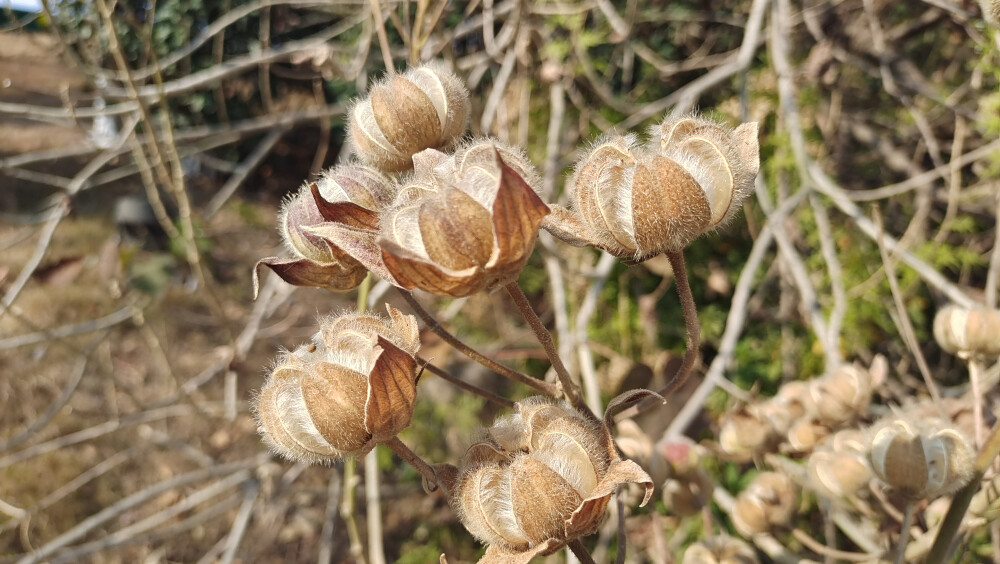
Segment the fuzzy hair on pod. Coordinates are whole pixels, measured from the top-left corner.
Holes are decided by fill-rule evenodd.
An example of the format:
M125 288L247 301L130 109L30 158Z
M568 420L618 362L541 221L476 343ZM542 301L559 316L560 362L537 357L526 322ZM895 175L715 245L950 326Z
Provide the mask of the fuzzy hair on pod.
M476 538L489 545L488 554L502 555L547 553L577 537L594 532L602 520L611 493L622 483L639 482L647 485L647 499L652 490L652 481L635 463L620 459L605 425L581 414L565 403L535 396L518 403L514 414L500 418L469 449L464 457L451 493L451 502L464 525Z
M960 431L935 420L913 420L905 418L894 417L882 421L872 429L869 451L869 461L876 476L891 488L912 499L929 499L953 493L962 488L972 478L974 453L967 438Z
M409 69L405 74L393 75L374 85L367 96L355 102L350 110L348 136L355 152L362 161L386 171L399 172L413 168L412 156L427 148L445 149L464 133L469 115L469 94L461 80L442 63L434 62Z
M414 317L387 306L389 317L368 314L346 313L320 320L320 329L311 342L279 356L264 386L255 399L254 412L262 438L275 452L289 459L311 463L327 463L345 456L361 456L376 444L390 439L408 425L412 416L416 392L416 362L414 357L419 347L418 325Z
M568 182L572 205L570 210L556 206L542 226L567 243L578 246L593 245L619 257L640 261L661 253L681 250L696 238L720 226L734 217L743 201L752 191L759 168L759 146L756 122L730 129L700 117L686 117L675 121L668 120L650 130L650 139L643 144L635 134L613 132L602 135L578 162Z

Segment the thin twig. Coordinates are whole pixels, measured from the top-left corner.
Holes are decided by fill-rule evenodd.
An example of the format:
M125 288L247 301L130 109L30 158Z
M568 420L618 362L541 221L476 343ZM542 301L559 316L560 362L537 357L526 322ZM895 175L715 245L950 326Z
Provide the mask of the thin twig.
M437 475L431 466L417 455L397 437L395 437L385 444L402 459L413 467L422 477L428 485L437 485Z
M429 329L458 351L489 369L505 377L527 385L538 391L553 397L559 397L558 387L507 367L483 355L471 347L467 345L445 329L410 293L397 287L398 291L414 312L422 319Z
M427 360L418 358L418 363L432 373L451 383L460 388L484 398L503 407L510 408L514 408L514 402L487 390L466 382L444 370L432 364Z
M385 27L380 5L380 0L369 0L371 12L378 38L383 61L387 74L391 76L395 73L395 69Z
M672 267L678 296L681 306L687 334L686 350L682 364L672 379L659 393L665 397L679 389L686 382L698 359L701 329L697 314L697 310L688 280L683 251L669 251L665 253Z
M572 552L579 560L583 564L596 564L591 556L582 543L579 538L577 538L570 542L568 545Z
M365 455L364 468L364 480L368 549L368 556L370 564L386 564L383 537L380 486L378 467L378 446Z
M573 381L555 347L551 334L544 326L525 295L516 282L510 282L505 288L545 351L557 375L562 386L562 390L569 402L578 409L586 413L590 411L588 406L584 402L577 384Z

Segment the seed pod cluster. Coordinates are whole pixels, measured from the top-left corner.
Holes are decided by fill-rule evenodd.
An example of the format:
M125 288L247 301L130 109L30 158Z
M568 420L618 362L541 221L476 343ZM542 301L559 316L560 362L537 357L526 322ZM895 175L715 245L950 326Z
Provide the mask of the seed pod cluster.
M937 343L946 351L964 358L975 357L995 358L1000 356L1000 311L980 308L968 309L953 305L948 305L937 313L934 320L933 331Z
M763 472L758 474L746 489L740 493L734 502L732 510L733 525L740 534L748 537L790 524L796 510L798 501L798 493L794 484L786 474L775 472Z
M883 421L872 429L869 450L870 464L876 476L891 488L912 499L929 499L953 493L964 486L971 478L973 471L973 452L967 439L957 430L940 422L931 420L913 420L905 418L894 417Z
M612 493L623 483L643 483L647 491L643 504L649 499L652 489L650 478L636 463L619 457L606 426L579 413L566 404L535 396L517 403L515 413L497 420L466 453L452 491L452 503L465 527L478 539L489 545L487 555L516 555L525 556L548 553L578 537L593 533L601 523Z
M759 147L756 123L743 124L734 131L702 118L688 117L677 120L668 119L652 131L652 140L642 145L635 134L610 134L602 137L578 163L568 184L573 204L572 211L554 206L552 215L542 226L568 243L580 246L593 245L615 255L639 261L667 251L678 251L703 234L716 228L734 215L745 197L751 192L759 167Z
M442 64L432 63L410 69L404 74L394 75L372 87L367 97L357 101L351 109L348 136L357 155L365 162L387 171L398 172L412 168L412 156L427 148L445 149L464 133L469 115L469 95L460 79Z
M316 183L307 183L286 201L279 216L279 226L285 246L294 258L268 257L259 261L254 271L255 294L258 286L258 270L260 266L267 266L287 282L294 285L319 287L335 290L348 290L357 286L367 274L367 269L346 250L313 232L314 228L328 221L339 220L354 224L366 223L374 227L377 223L377 211L387 206L396 194L393 181L378 170L354 162L329 169Z
M390 439L410 424L416 395L416 362L414 357L419 347L419 334L416 319L387 305L389 317L354 313L348 313L321 320L320 329L311 342L279 357L256 401L255 413L259 430L267 444L276 452L290 459L312 463L327 462L347 456L361 456L379 443Z
M743 540L723 534L701 540L693 544L686 549L681 564L758 564L759 560L753 548Z

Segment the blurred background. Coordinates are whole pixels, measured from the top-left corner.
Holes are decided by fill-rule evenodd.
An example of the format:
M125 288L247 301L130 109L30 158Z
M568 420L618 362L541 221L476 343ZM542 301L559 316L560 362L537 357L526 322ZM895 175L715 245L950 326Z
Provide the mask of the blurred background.
M645 128L696 109L721 122L759 121L762 165L757 190L735 223L687 248L688 269L702 324L702 367L665 408L638 421L654 442L666 434L716 442L722 415L789 382L817 377L842 360L868 366L881 354L889 369L864 420L930 394L914 351L947 398L969 393L968 365L936 347L930 332L934 312L946 303L996 305L1000 250L996 221L1000 184L1000 50L995 3L966 0L708 0L571 2L394 0L0 0L0 529L0 562L377 562L359 547L378 534L389 562L475 561L482 548L463 530L440 494L424 495L417 474L380 448L377 472L382 519L365 521L379 506L359 483L343 483L340 468L293 465L267 455L247 406L277 352L309 339L317 316L351 307L357 296L288 286L269 273L255 302L250 273L258 258L282 253L274 219L284 196L345 158L344 117L352 99L385 73L377 32L383 27L395 67L435 58L450 63L474 95L470 130L524 146L543 177L542 197L564 203L563 184L580 151L604 131ZM665 259L630 268L592 249L569 248L544 234L519 282L553 331L572 372L593 374L607 399L625 388L662 386L684 353L685 330ZM497 359L534 375L545 374L546 357L503 293L453 300L417 295L454 333ZM430 462L454 461L498 410L425 374L413 426L401 438ZM661 502L627 516L630 562L669 561L706 533L703 520L678 517ZM462 376L516 399L529 394L460 357L425 330L422 355ZM707 469L724 491L739 492L754 464L718 458ZM994 558L998 536L993 525L975 533L965 561ZM997 367L988 368L984 423L992 427ZM822 532L824 520L804 498L800 529ZM378 283L369 301L407 305ZM607 555L614 530L587 541ZM812 549L786 538L788 550L822 560Z

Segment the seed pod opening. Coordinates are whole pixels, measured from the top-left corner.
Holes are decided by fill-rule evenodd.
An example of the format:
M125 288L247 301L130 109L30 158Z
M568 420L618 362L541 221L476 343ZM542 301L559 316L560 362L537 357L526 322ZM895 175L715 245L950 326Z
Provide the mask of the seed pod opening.
M890 487L913 499L933 498L953 493L962 487L971 479L973 454L969 442L960 432L937 421L913 421L901 418L892 418L877 425L872 434L869 454L871 466L876 475Z
M356 456L364 454L376 444L390 439L409 424L414 407L416 390L416 363L414 356L419 346L416 319L388 306L389 319L372 315L346 314L321 321L321 328L312 342L280 357L255 402L255 412L259 430L267 444L281 456L310 463L327 462L349 455Z
M733 505L732 514L734 527L742 534L749 537L755 534L769 531L773 528L788 525L794 515L798 501L796 487L788 476L775 472L762 472L756 476L749 486L738 496Z

